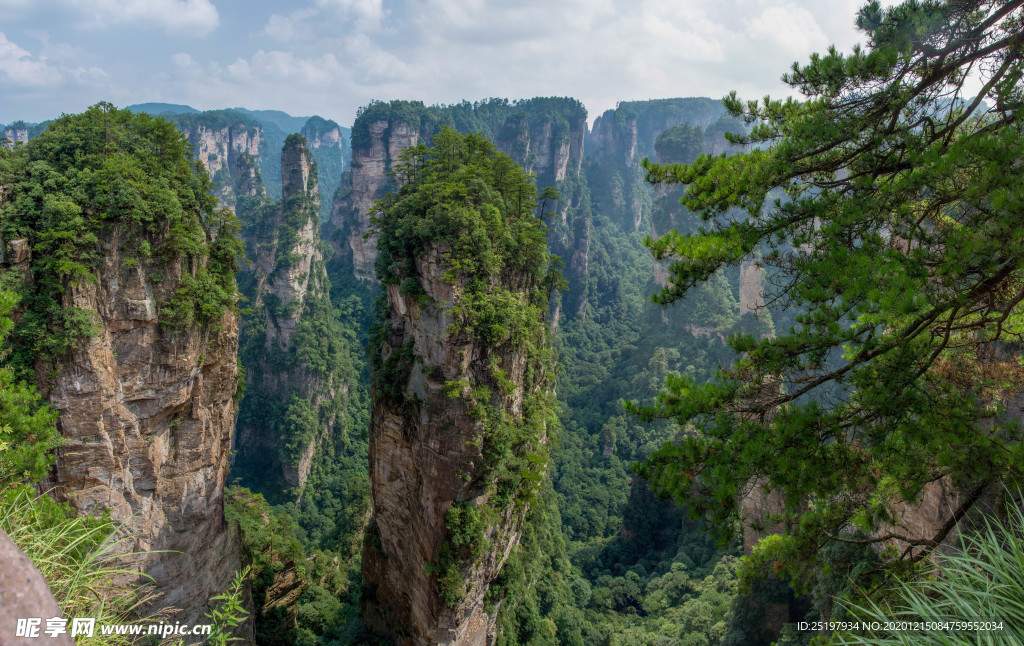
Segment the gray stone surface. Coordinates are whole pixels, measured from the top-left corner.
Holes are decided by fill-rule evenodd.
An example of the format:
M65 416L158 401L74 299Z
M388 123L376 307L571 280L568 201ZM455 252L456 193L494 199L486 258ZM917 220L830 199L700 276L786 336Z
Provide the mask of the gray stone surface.
M47 618L62 617L60 608L39 571L25 555L4 532L0 529L0 646L16 646L45 643L49 646L72 646L73 642L67 632L52 638L44 633ZM37 618L41 620L38 638L16 637L17 623L19 619Z

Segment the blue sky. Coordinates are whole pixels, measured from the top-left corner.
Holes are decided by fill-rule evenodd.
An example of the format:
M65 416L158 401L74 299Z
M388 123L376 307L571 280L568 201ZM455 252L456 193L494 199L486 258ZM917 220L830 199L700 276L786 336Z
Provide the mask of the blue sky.
M104 99L120 106L151 101L189 104L200 109L240 106L255 109L280 109L295 115L319 114L350 126L357 107L375 99L418 99L433 104L494 97L572 96L584 101L592 119L618 101L681 96L721 96L733 89L748 98L788 93L778 78L794 62L834 44L846 51L862 38L852 26L860 0L679 0L301 0L297 2L202 0L0 0L0 124L20 119L37 121L76 111Z

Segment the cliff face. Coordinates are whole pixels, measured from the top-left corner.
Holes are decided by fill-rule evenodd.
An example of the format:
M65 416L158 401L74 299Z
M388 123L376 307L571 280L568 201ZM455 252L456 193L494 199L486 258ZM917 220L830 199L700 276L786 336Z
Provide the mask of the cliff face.
M36 567L3 530L0 530L0 610L0 626L4 627L4 643L13 646L26 646L35 642L35 639L27 637L12 637L12 626L16 627L18 620L30 617L61 617L61 610L42 575ZM73 646L74 643L68 633L54 635L56 646Z
M565 179L570 172L579 173L582 164L584 140L586 132L586 112L577 112L566 115L538 114L523 113L509 117L493 138L498 149L511 157L527 172L537 176L539 186L552 185Z
M389 175L392 163L404 149L422 143L429 144L439 125L450 125L460 132L483 132L500 150L511 157L528 172L537 175L537 186L553 185L581 169L586 128L586 113L581 104L568 99L534 99L513 103L499 101L428 108L419 103L399 102L375 104L361 111L353 127L351 168L342 179L331 213L331 222L335 232L334 244L346 264L350 263L355 277L361 280L374 280L373 264L377 254L375 239L363 237L369 224L368 213L374 201L396 187Z
M60 413L60 427L67 443L59 449L54 483L81 513L109 509L113 519L126 522L126 532L134 537L122 546L126 552L142 552L125 558L126 565L142 569L157 581L161 607L171 606L183 609L182 621L198 620L206 610L206 599L226 589L240 564L238 538L226 528L223 515L223 493L234 422L238 336L236 315L228 310L209 330L192 327L168 334L158 324L159 303L169 301L187 270L176 262L160 270L161 281L152 281L154 268L123 271L125 240L117 230L104 241L109 249L97 274L97 283L72 286L65 305L94 313L101 330L61 363L55 375L45 380L50 402ZM42 366L44 375L54 366Z
M19 143L24 144L43 133L51 122L47 121L39 123L29 123L19 120L5 126L0 126L0 140L5 138L8 140L5 144L8 149L13 149L15 145Z
M726 113L720 101L701 97L622 102L613 110L608 110L596 119L588 141L588 155L596 158L607 157L619 159L629 163L638 162L643 156L654 158L654 144L659 134L675 126L686 124L703 129L708 128Z
M484 464L482 420L475 419L468 384L453 397L451 384L493 383L494 364L506 368L513 390L502 399L501 406L510 415L521 416L528 359L521 349L510 346L490 348L470 335L452 330L464 285L448 283L442 275L451 269L441 249L434 249L415 263L426 292L433 301L425 306L399 292L398 286L387 287L389 336L381 350L384 357L412 356L407 378L401 385L403 398L419 400L417 415L388 404L378 403L372 408L370 458L375 545L364 551L364 576L374 589L371 605L363 620L376 631L388 635L398 621L417 644L490 644L495 616L484 609L484 596L520 537L523 511L514 507L501 508L484 531L490 548L460 575L468 593L452 608L442 600L428 564L435 562L451 532L445 519L455 504L468 502L481 507L494 495L491 482L481 483L474 478Z
M340 154L343 147L343 139L339 125L331 120L325 120L319 117L311 117L303 127L300 133L306 140L308 148L314 151L324 148L336 148Z
M676 126L686 125L703 130L708 129L725 113L721 102L703 98L687 98L620 103L616 109L607 111L596 119L587 142L587 156L591 162L590 176L594 200L604 212L624 226L630 224L635 231L641 228L641 222L651 217L655 190L644 181L640 161L644 158L656 159L655 142L660 134ZM717 132L708 135L706 151L714 153L721 135ZM678 194L674 201L678 208Z
M359 121L354 125L353 132L364 133L363 145L353 146L350 171L342 179L342 186L331 212L332 223L342 237L338 242L340 253L349 258L354 276L360 280L374 280L374 263L377 253L375 237L363 238L369 226L369 212L375 199L382 197L389 183L390 164L404 148L418 144L420 140L420 125L390 117Z
M239 187L239 182L245 179L245 175L255 164L240 162L240 158L258 159L265 134L260 126L240 120L224 124L214 121L205 122L194 118L189 122L181 123L180 127L192 145L194 155L205 167L217 184L215 194L222 206L234 209L237 198L244 193Z
M29 130L27 126L8 126L3 129L1 136L10 140L9 148L18 143L27 143L29 139Z
M596 118L588 140L588 156L604 160L615 160L624 165L631 165L639 161L637 157L637 118L635 114L623 111L620 115L619 110L607 110L604 114Z
M300 133L306 140L308 147L316 161L319 174L319 187L321 198L320 219L325 222L329 217L333 197L338 190L345 167L345 158L348 151L347 138L343 130L336 122L315 116L309 118Z
M386 307L373 348L380 353L374 369L369 453L373 517L363 551L363 573L370 589L364 600L364 624L375 633L411 644L492 644L497 613L485 607L485 595L519 541L529 504L544 473L553 374L547 349L546 296L535 262L547 264L542 231L528 206L510 222L488 219L490 229L475 241L481 252L510 255L471 267L458 261L466 251L465 230L459 226L424 241L386 211L381 232L380 277L386 288ZM513 251L503 247L506 226L519 230L523 247ZM489 218L511 217L485 204L480 209ZM500 324L489 316L494 308L506 308ZM425 223L445 215L414 214ZM415 191L404 186L398 201ZM406 204L418 204L415 194Z
M245 227L244 236L252 263L242 270L240 282L255 311L245 322L243 360L246 365L247 396L243 399L238 424L239 465L251 475L255 464L275 471L290 487L304 486L317 445L335 430L336 420L348 391L348 376L342 376L332 362L334 357L330 348L323 357L323 345L334 341L313 330L333 317L319 231L319 198L316 162L301 136L292 134L287 140L281 156L282 202L255 204L242 215ZM291 418L308 408L301 424Z
M11 184L11 202L0 217L5 239L1 240L0 273L7 285L16 285L22 297L12 336L12 358L25 378L34 373L37 388L59 413L58 427L66 443L58 449L49 485L83 514L108 513L124 524L121 565L151 575L156 586L155 606L181 609L174 619L195 624L206 612L208 598L225 590L241 564L239 537L225 525L223 495L235 409L238 331L235 304L233 233L220 225L203 176L196 177L187 157L187 147L173 128L153 128L132 114L102 103L81 115L64 116L14 154L46 161L48 177L61 177L61 187L41 187L42 179L27 168ZM131 204L112 215L103 209L115 195L103 160L113 147L125 163L147 171L127 178L114 171L122 186L135 190L134 182L172 186L174 194L161 193L159 209L138 189ZM77 217L71 221L50 217L35 203L44 198ZM78 154L72 158L48 157L49 146L68 145L73 140ZM81 177L100 177L94 184L76 184Z
M185 130L185 135L193 145L196 158L202 161L210 175L215 175L222 169L226 169L230 172L234 169L238 154L245 153L254 156L258 155L263 134L262 129L241 123L215 128L200 124Z
M749 313L757 315L764 308L763 287L762 280L763 270L757 262L752 260L747 260L742 263L740 267L739 298L739 315Z

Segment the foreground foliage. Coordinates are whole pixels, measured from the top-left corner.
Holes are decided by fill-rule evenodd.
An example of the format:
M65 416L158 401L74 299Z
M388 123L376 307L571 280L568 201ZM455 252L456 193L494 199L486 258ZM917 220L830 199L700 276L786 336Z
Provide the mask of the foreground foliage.
M271 507L261 494L254 494L245 488L234 486L225 490L225 516L230 523L237 523L252 561L252 592L256 608L254 619L257 643L270 645L285 644L299 644L305 646L324 644L340 645L350 643L349 632L361 629L357 616L359 588L350 584L354 574L339 566L348 565L337 552L318 550L302 540L303 532L285 509ZM358 571L358 562L353 568Z
M0 288L0 349L0 387L0 487L16 483L40 481L46 474L53 461L52 450L60 445L61 439L56 427L57 413L46 405L31 385L16 379L14 371L8 364L6 342L14 324L9 317L18 300L14 292Z
M0 527L25 554L39 570L66 618L77 617L95 617L97 624L133 623L132 611L146 601L146 585L123 588L124 577L137 577L139 573L120 566L114 558L117 525L108 518L77 516L69 505L55 502L46 495L39 495L28 485L14 485L0 491ZM127 636L101 635L97 632L93 638L79 638L78 644L127 644L132 642Z
M646 164L650 180L689 185L681 202L706 222L696 234L670 233L648 243L657 258L672 258L670 282L655 298L670 303L721 269L762 252L773 279L771 302L803 311L791 329L773 339L734 335L730 345L744 357L706 386L686 376L670 376L656 406L644 410L645 417L670 416L701 431L657 452L640 470L661 493L689 501L696 513L710 515L723 533L733 529L741 495L755 480L784 497L784 510L764 520L776 522L786 537L775 542L772 557L793 577L810 585L825 542L833 539L861 544L901 539L905 548L882 554L892 563L917 561L934 549L995 482L1019 478L1024 468L1024 443L1007 407L1024 382L1016 350L1024 332L1024 191L1021 46L1024 41L1022 2L908 2L884 11L875 1L861 10L858 21L871 43L847 56L833 50L784 77L807 100L740 103L733 94L725 103L731 113L754 125L749 135L732 137L753 149L732 157L701 156L688 166ZM917 501L926 487L942 478L963 494L934 532L922 536L899 526L901 505ZM976 97L964 88L969 75L978 70L984 85Z
M1024 510L1011 504L1005 518L986 517L979 527L967 532L956 552L937 558L938 568L934 576L922 582L903 580L895 582L890 593L895 598L885 605L877 603L852 608L852 618L862 622L902 622L944 625L954 621L999 624L990 630L952 630L861 631L836 635L831 643L872 646L908 645L919 646L954 646L987 643L1014 645L1024 644Z

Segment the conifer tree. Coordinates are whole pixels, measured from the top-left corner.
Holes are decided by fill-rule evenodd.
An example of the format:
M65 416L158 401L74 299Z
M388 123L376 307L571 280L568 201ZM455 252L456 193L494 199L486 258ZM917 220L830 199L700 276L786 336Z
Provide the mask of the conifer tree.
M699 429L680 443L667 445L638 469L661 493L685 500L727 532L739 514L739 499L754 482L782 494L785 509L772 519L787 531L765 547L768 564L808 573L827 542L897 544L899 550L882 552L889 565L918 561L942 542L985 493L1021 476L1024 454L1018 418L1024 378L1019 352L1024 326L1024 127L1022 120L1024 2L966 0L910 1L886 10L874 1L862 8L856 21L869 43L845 55L832 48L782 77L804 100L741 102L734 93L725 99L728 110L752 127L729 140L749 146L743 154L718 157L703 155L687 166L644 163L651 181L689 185L681 203L705 221L697 234L672 232L647 242L657 259L671 259L670 282L653 300L669 304L723 268L761 254L771 280L767 302L799 310L794 327L773 339L734 336L730 342L741 358L703 386L684 376L670 376L656 406L641 411L646 417L670 417ZM936 531L917 536L900 527L900 513L937 480L952 485L960 495Z

